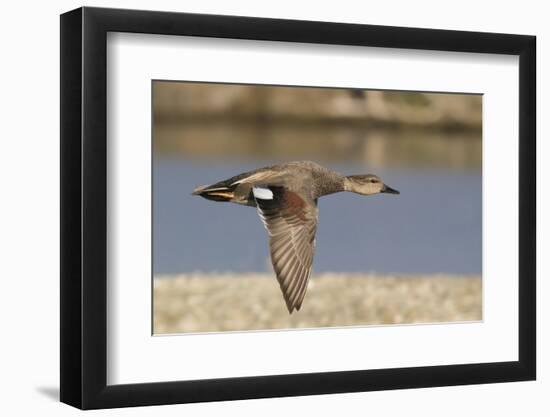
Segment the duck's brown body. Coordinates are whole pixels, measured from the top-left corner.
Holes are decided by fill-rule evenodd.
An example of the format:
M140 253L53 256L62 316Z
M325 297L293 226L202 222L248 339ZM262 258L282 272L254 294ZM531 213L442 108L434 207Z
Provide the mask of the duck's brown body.
M272 263L288 309L291 314L294 309L300 310L307 288L307 284L311 273L315 242L315 236L318 214L317 199L325 195L343 191L350 191L365 195L384 192L398 194L398 192L385 185L374 175L344 176L311 161L298 161L266 167L243 173L211 185L196 188L193 193L210 200L227 202L256 207L269 235L270 250Z
M297 192L313 200L325 195L337 192L344 191L345 177L318 164L310 161L296 161L262 168L240 174L208 186L196 188L193 194L216 201L226 201L256 207L257 203L252 192L252 188L264 185L274 186L279 185L284 186L287 190Z

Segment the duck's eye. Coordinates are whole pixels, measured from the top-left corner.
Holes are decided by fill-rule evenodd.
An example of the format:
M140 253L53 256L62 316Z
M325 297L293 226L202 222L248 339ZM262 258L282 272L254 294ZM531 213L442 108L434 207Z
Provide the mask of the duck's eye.
M370 179L369 183L370 182L371 183L375 183L379 182L375 179Z

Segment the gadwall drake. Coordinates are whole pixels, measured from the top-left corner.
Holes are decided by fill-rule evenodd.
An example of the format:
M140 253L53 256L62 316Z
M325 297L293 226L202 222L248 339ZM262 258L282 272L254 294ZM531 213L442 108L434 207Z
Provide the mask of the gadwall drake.
M271 261L283 294L289 313L300 309L306 292L309 278L311 274L318 214L317 198L342 191L348 191L364 195L383 193L400 194L397 190L391 188L383 183L379 177L374 174L345 176L309 161L299 161L270 166L243 173L208 186L197 187L192 193L210 200L224 202L231 202L247 206L257 207L258 213L269 235Z

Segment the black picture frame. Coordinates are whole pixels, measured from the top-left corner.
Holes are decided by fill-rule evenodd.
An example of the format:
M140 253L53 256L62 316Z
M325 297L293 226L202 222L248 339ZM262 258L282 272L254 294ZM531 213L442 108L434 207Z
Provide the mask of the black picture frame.
M271 19L259 18L95 8L84 7L61 15L61 306L61 371L60 375L61 401L82 409L104 408L337 393L532 380L536 378L536 148L535 140L536 78L536 40L534 36ZM107 351L107 284L107 182L106 41L108 32L121 32L346 45L515 55L519 56L519 319L519 361L437 366L264 376L120 385L106 385Z

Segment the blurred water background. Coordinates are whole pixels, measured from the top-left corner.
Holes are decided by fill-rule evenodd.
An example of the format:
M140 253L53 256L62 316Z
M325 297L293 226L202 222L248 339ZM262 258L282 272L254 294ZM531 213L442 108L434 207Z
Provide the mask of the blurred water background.
M349 193L341 193L321 198L314 271L365 272L412 274L480 274L482 265L482 183L481 96L450 94L209 84L154 81L153 87L153 267L155 275L193 272L271 272L267 235L254 208L208 201L190 194L196 186L212 183L254 168L292 160L312 160L345 174L376 173L389 185L401 191L400 195L361 196Z

